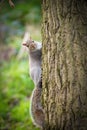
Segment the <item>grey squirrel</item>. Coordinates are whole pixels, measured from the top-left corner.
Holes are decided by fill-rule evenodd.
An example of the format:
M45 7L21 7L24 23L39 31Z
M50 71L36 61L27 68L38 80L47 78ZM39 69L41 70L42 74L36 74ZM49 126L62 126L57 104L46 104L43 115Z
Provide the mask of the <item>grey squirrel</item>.
M41 71L41 64L42 48L42 44L40 42L34 41L30 39L31 40L27 40L24 44L23 42L23 45L28 47L29 55L29 61L30 75L33 81L34 81L35 87L32 93L31 100L30 105L31 103L30 107L30 111L33 123L37 126L41 128L42 130L44 126L44 114L43 109L41 103L42 86Z

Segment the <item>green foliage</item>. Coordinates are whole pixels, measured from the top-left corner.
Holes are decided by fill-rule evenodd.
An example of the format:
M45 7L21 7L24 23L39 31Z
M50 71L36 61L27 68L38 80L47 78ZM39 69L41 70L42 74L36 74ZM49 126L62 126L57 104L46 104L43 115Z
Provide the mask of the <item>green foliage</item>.
M23 54L23 58L19 60L17 57L20 49L20 45L21 37L20 37L14 36L16 37L10 37L7 39L8 45L9 46L13 48L16 48L14 49L18 51L17 52L16 56L13 56L10 60L6 61L5 61L1 64L0 71L0 130L8 129L9 130L25 130L23 129L30 130L38 130L33 124L30 117L29 112L29 108L30 98L32 91L34 87L34 85L30 77L29 72L28 63L29 65L28 60L25 54ZM35 34L31 35L36 39L40 39L40 33L36 33L38 34L38 38Z
M34 85L28 73L28 61L22 60L18 61L18 60L14 58L9 63L7 62L6 61L0 69L1 74L0 79L1 83L0 84L1 85L0 88L0 129L2 130L6 128L6 129L8 128L10 130L22 130L26 129L27 130L29 127L29 130L33 130L32 129L36 130L36 128L34 127L30 118L29 111L29 102L32 90L33 90Z
M4 2L4 5L1 6L4 6L4 11L2 8L1 10L1 14L5 14L1 16L0 20L4 20L4 22L7 21L5 22L9 24L14 21L18 21L21 23L19 24L32 23L36 23L40 22L41 16L41 1L39 0L28 1L30 0L23 1L21 0L20 1L16 1L14 2L15 6L16 7L12 9L8 4L8 2Z
M13 118L19 121L24 121L29 118L29 100L26 101L26 100L22 101L21 100L20 104L12 109L12 118Z
M21 46L22 39L25 31L24 29L27 22L29 25L31 32L30 32L33 39L40 41L41 41L40 27L41 26L36 23L39 23L40 25L41 13L41 7L40 0L36 0L28 1L30 0L23 1L25 0L20 0L18 1L14 1L15 7L16 8L11 8L7 1L3 1L5 2L1 5L0 16L0 22L2 23L1 26L3 25L4 29L6 26L7 30L6 29L7 33L6 34L3 30L3 36L5 40L5 44L3 41L3 46L4 44L6 48L10 47L11 48L15 51L13 56L9 58L6 62L5 60L2 62L0 61L0 107L0 130L38 130L33 124L31 120L29 112L30 102L30 98L34 85L31 79L29 74L28 61L26 54L23 54L23 57L19 60L17 57L19 53ZM30 26L32 24L30 23L35 24L34 27ZM7 53L7 52L8 51L4 52Z

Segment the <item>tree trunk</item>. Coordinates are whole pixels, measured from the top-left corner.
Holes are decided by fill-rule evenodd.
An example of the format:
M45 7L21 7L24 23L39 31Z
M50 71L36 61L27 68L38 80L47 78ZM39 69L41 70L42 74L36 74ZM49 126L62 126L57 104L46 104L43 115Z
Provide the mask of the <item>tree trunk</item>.
M86 0L43 0L43 25L42 30L43 50L42 48L43 55L42 59L43 63L42 65L43 71L42 78L43 76L43 88L42 101L44 109L45 115L45 119L46 123L45 130L87 130L87 4Z

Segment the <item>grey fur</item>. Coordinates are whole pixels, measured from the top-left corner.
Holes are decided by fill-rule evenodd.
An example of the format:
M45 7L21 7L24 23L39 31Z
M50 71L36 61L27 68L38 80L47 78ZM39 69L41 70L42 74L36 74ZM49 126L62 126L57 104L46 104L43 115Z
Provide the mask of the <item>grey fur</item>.
M33 52L29 51L29 63L30 71L30 75L32 79L34 82L34 83L36 87L39 81L40 81L41 75L41 52L42 54L41 50L40 48L40 50L32 51Z
M33 91L31 98L31 102L30 105L31 103L30 109L31 117L34 124L39 127L43 129L44 125L44 114L43 109L41 103L41 96L42 88L38 87L36 87Z
M38 42L34 41L27 41L29 42L25 45L29 48L29 61L30 75L33 81L34 81L35 87L32 93L30 105L31 105L30 107L30 111L33 123L37 126L41 128L42 130L44 127L44 114L41 102L42 86L41 71L41 64L42 48L42 44ZM36 48L34 50L30 50L30 45L31 47L33 43L36 44Z

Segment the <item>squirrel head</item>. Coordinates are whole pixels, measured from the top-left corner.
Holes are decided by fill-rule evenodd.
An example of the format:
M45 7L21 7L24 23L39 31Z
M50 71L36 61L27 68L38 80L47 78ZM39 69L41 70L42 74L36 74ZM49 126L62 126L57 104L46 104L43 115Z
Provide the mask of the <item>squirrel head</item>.
M34 41L30 39L31 40L29 40L22 44L25 46L30 50L28 51L32 51L36 50L37 46Z

